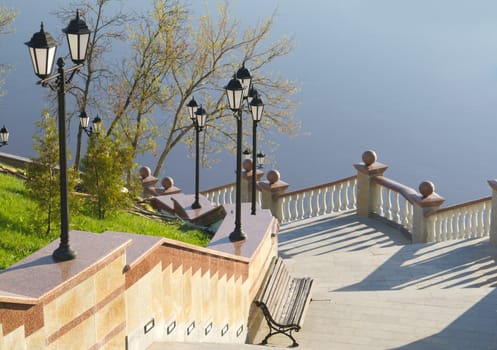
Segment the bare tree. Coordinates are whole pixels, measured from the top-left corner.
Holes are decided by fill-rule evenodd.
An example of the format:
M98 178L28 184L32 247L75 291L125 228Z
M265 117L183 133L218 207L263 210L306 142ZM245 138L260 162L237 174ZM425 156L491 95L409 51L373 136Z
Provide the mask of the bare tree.
M64 24L74 17L74 9L78 8L92 32L87 54L87 59L80 75L82 79L82 85L74 84L69 92L76 97L77 109L70 114L77 117L83 110L90 115L102 114L103 118L108 112L108 103L107 92L115 77L115 72L112 68L112 62L117 58L112 59L113 44L126 40L127 35L125 30L126 24L132 23L133 19L131 15L124 13L122 0L81 0L72 2L60 11L55 12ZM74 167L78 170L80 162L82 149L82 138L83 130L78 128L77 140Z
M10 33L14 30L11 27L17 15L17 13L14 9L10 9L4 5L0 3L0 35L5 35ZM3 96L3 91L1 88L3 86L5 77L10 68L10 65L4 63L0 63L0 92L0 96Z
M194 18L183 0L155 0L153 7L146 15L138 18L130 25L123 25L130 16L119 12L105 19L101 13L111 0L95 0L93 7L88 0L82 0L80 7L85 14L87 22L95 29L84 73L84 84L72 91L77 97L79 110L98 110L108 126L106 136L110 138L123 138L132 147L135 157L146 152L159 152L153 175L158 176L172 149L182 142L191 145L192 141L192 124L185 111L186 102L194 96L209 113L208 126L203 136L203 152L208 154L224 149L232 149L235 136L235 124L231 113L226 106L223 87L239 67L245 62L254 77L254 83L264 100L266 113L261 125L259 136L263 137L266 132L298 133L300 125L293 117L297 105L292 96L297 90L294 82L268 72L274 61L290 52L294 46L293 40L286 37L273 41L270 36L273 25L274 14L264 21L254 26L246 26L242 33L240 22L229 17L228 1L219 6L216 14L207 14ZM129 54L117 65L118 58L110 55L111 44L125 33ZM79 165L80 147L75 156ZM81 143L81 130L78 139L78 148Z
M186 118L185 105L193 95L202 100L209 114L208 125L208 132L204 134L204 150L212 152L221 148L233 149L235 134L235 124L231 113L227 109L223 87L242 64L246 64L254 78L253 82L265 101L266 115L262 122L262 129L273 127L279 132L292 133L298 132L300 124L291 116L295 111L296 103L289 98L297 91L295 84L285 79L265 73L266 67L276 59L289 53L294 47L292 40L286 37L270 43L270 34L273 24L274 14L265 21L253 27L248 26L243 34L239 34L240 22L236 20L230 20L228 2L219 7L217 16L207 15L200 17L197 29L190 29L190 44L186 49L187 60L174 66L168 80L167 90L176 98L168 100L168 104L162 106L168 119L161 129L168 129L163 135L165 142L153 174L158 176L171 150L180 142L191 142L191 138L187 136L192 128L191 122ZM212 18L218 18L215 23Z

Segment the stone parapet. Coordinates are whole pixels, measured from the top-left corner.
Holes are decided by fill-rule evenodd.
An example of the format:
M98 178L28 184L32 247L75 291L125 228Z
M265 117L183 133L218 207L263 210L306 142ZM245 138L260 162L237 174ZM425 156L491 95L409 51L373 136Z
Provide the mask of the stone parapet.
M248 239L242 242L232 243L228 237L234 222L231 207L226 206L227 217L207 247L199 247L165 238L114 232L99 234L77 231L70 231L71 245L78 253L76 260L54 263L50 255L59 243L54 242L4 271L0 275L0 349L73 349L76 338L80 348L125 349L145 349L154 341L175 341L244 343L249 333L249 310L271 258L277 254L277 223L268 210L260 210L256 217L250 215L249 204L244 204L242 214Z

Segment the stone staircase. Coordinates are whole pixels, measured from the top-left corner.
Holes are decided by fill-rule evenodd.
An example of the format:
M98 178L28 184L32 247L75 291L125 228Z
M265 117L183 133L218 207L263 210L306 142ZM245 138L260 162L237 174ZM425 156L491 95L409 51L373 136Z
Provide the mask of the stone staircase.
M301 349L423 349L497 349L497 249L488 243L488 239L454 240L437 243L410 244L410 239L400 231L380 221L361 217L351 212L306 220L282 226L279 236L279 253L286 261L288 267L295 276L312 276L315 281L312 301L306 316L303 329L295 335ZM261 348L254 345L202 344L203 349L242 349ZM156 344L149 349L197 349L199 344ZM287 337L276 337L270 339L270 346L285 347L290 345ZM255 339L261 339L266 331L262 326Z

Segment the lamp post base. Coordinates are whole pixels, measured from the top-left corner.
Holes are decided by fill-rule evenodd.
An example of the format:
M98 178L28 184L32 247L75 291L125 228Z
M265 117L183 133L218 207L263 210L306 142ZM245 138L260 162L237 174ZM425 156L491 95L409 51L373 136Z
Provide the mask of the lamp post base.
M192 209L200 209L201 207L201 203L200 205L199 201L196 200L191 206Z
M69 260L75 259L77 255L75 251L71 249L69 245L61 243L59 247L54 251L52 255L52 259L56 262L68 261Z
M247 237L243 231L241 230L236 230L231 233L230 233L229 237L230 241L234 242L239 241L245 240Z

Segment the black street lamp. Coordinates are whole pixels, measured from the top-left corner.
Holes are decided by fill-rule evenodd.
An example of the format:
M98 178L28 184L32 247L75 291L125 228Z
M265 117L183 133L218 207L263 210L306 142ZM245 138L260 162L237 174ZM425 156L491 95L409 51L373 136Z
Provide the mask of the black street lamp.
M264 165L265 158L265 154L262 152L258 152L257 155L257 163L258 163L257 167L260 169L262 169Z
M58 93L58 115L60 178L61 220L60 246L53 252L52 257L55 262L70 260L76 258L76 252L72 250L69 244L69 218L68 195L67 170L66 137L66 109L65 104L66 84L69 84L76 72L80 70L86 58L87 48L89 41L90 31L85 22L79 17L79 11L77 11L76 16L63 31L66 34L72 61L76 65L65 70L63 58L58 58L57 63L58 69L56 74L51 75L57 44L50 34L44 32L43 24L42 22L40 32L34 33L30 41L25 43L28 47L35 74L41 79L38 83L45 87L47 86ZM70 73L69 78L65 76Z
M246 148L243 152L243 155L244 159L250 159L251 152L250 149Z
M0 130L0 147L4 146L8 144L9 134L8 128L7 130L5 126L5 124Z
M243 99L247 98L251 82L251 76L249 71L243 65L229 82L225 88L228 100L229 107L233 112L233 114L237 121L237 142L236 179L235 212L235 227L233 232L231 232L229 237L231 241L240 241L247 238L242 229L241 220L241 179L242 147L242 119Z
M198 209L202 207L199 201L199 140L199 136L200 132L204 129L206 122L207 115L205 110L202 106L198 107L196 102L192 96L191 101L187 104L187 108L195 129L196 137L196 157L195 180L195 200L191 207L194 209Z
M89 126L90 122L90 118L85 111L82 111L79 116L80 120L80 126L81 128L89 137L94 133L98 134L100 132L101 128L102 122L101 118L97 115L92 121L93 126Z
M257 126L261 119L264 108L264 105L257 92L253 88L254 93L252 98L249 104L253 120L253 127L252 134L253 138L252 155L252 192L251 215L256 215L256 183L257 171L256 167L257 147L256 141L257 137Z

